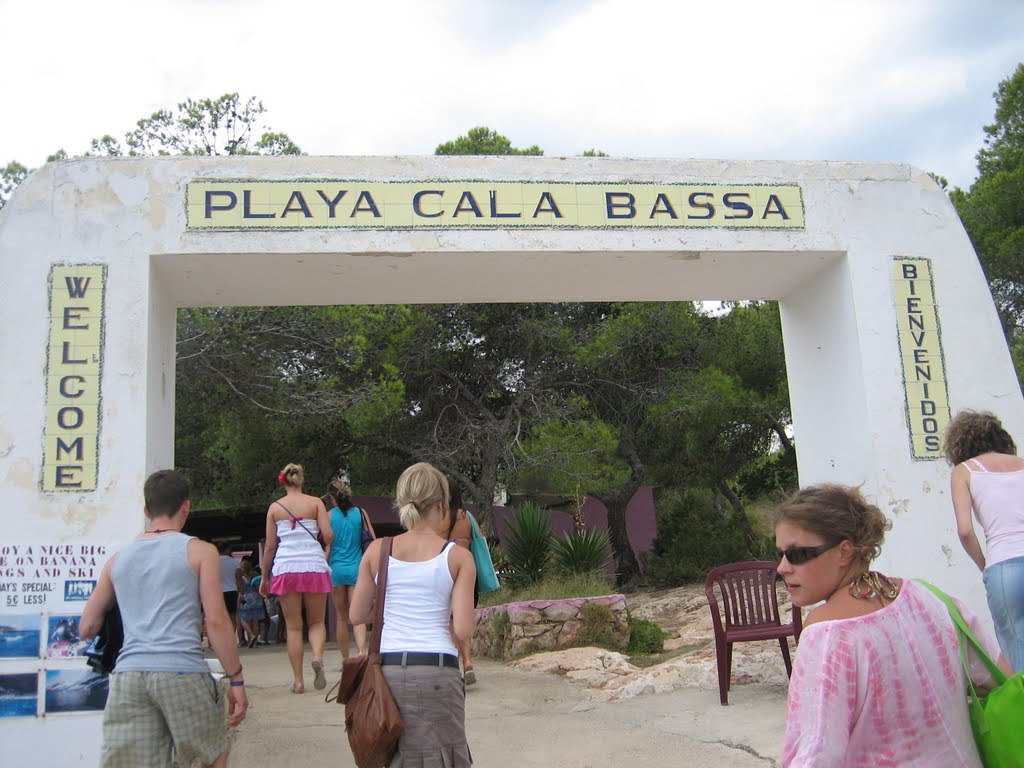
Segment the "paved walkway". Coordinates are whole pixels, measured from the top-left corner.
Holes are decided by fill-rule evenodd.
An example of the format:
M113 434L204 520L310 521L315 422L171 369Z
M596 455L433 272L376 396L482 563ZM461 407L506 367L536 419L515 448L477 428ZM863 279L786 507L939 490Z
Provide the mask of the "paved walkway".
M517 670L481 659L475 664L479 682L467 690L467 733L476 766L484 768L622 768L628 766L684 765L688 767L721 766L732 768L778 766L785 714L785 688L764 684L734 685L728 708L719 705L717 690L686 689L611 702L593 701L585 688L557 676ZM251 767L325 764L337 768L354 766L344 732L342 705L324 703L323 692L312 691L312 673L307 674L307 694L290 694L291 677L283 644L242 651L251 706L249 716L237 730L230 766ZM340 675L340 657L332 643L327 653L329 687Z

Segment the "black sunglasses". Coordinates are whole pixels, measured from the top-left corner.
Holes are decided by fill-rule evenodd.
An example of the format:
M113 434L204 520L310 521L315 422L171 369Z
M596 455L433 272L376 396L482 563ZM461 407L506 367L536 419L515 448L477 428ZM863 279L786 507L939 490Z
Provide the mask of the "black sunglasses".
M818 557L827 551L837 546L840 542L834 542L830 543L826 543L816 546L796 547L798 546L791 547L785 550L776 550L778 560L781 561L784 556L790 565L802 565Z

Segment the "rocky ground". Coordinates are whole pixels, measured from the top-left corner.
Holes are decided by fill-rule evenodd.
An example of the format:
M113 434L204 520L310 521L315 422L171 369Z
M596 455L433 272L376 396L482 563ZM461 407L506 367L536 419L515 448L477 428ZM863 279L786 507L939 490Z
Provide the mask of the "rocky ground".
M667 692L683 688L695 688L717 691L717 671L712 620L703 585L692 585L672 589L627 594L627 605L632 617L653 621L671 635L665 642L665 653L657 657L631 659L624 654L596 648L578 648L532 655L513 662L511 666L528 671L545 672L561 675L589 689L593 698L611 700L632 698L643 694ZM736 643L733 650L732 686L756 683L786 686L787 679L778 641ZM789 603L783 606L784 615L788 615Z

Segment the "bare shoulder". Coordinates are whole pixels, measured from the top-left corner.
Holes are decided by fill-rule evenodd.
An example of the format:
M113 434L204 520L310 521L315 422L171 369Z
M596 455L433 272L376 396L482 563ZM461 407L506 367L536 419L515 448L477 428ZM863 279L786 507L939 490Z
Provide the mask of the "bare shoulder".
M195 569L201 564L205 565L212 561L216 561L219 567L219 553L216 547L212 544L193 537L188 543L188 556L191 563Z
M451 547L449 551L449 563L455 565L462 565L475 562L470 550L462 546L458 546Z

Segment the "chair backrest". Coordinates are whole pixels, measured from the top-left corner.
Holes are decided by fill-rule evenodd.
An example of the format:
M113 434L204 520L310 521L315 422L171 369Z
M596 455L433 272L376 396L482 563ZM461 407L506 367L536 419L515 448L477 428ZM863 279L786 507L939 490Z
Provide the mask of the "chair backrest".
M719 622L718 609L722 611L721 619L725 630L748 627L782 626L776 584L779 577L776 570L777 563L770 561L747 561L718 566L710 571L706 580L706 591L715 624ZM798 622L798 613L794 610L794 622Z

